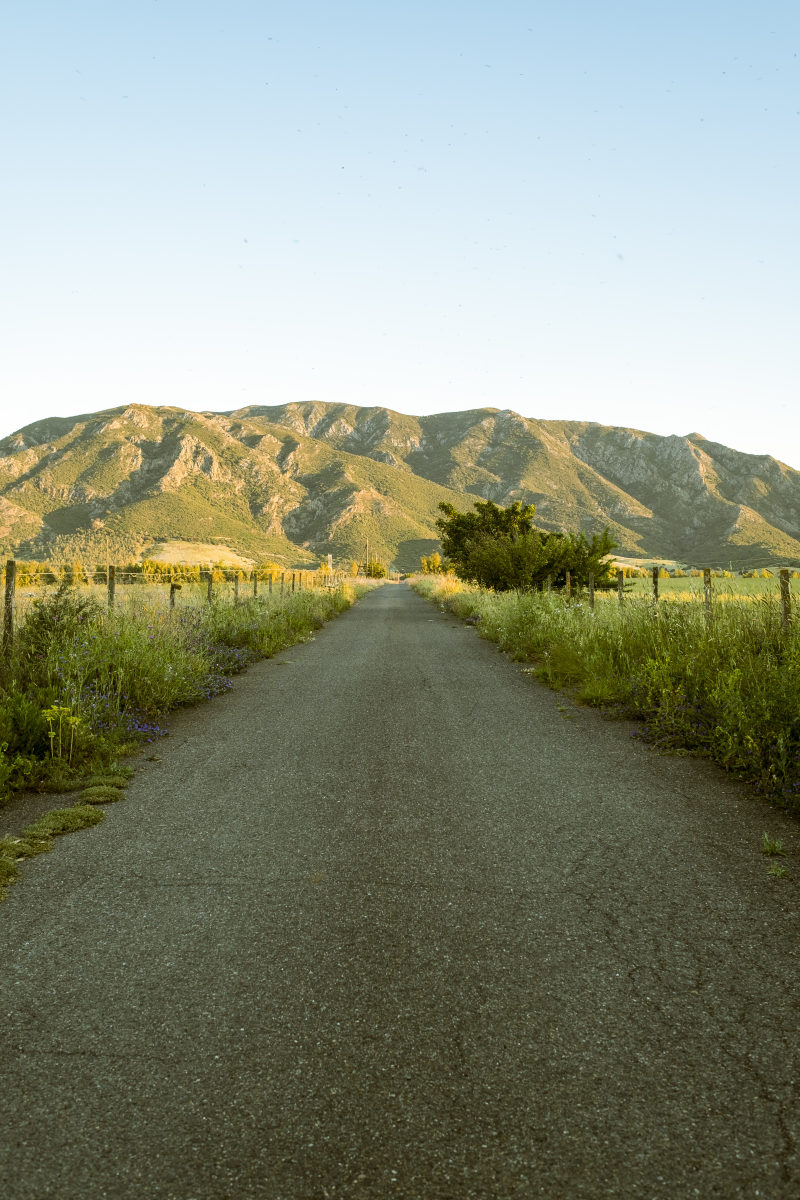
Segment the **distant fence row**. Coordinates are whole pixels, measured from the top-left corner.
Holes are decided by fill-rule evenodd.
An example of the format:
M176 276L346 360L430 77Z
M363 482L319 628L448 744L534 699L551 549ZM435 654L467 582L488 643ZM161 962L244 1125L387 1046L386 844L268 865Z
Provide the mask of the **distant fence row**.
M340 571L326 570L305 570L285 571L273 568L254 568L247 571L235 568L178 566L162 570L144 570L137 568L117 568L113 563L89 573L68 568L35 570L10 558L2 569L0 581L4 595L3 650L8 650L14 637L18 592L25 588L25 595L34 595L37 590L62 584L98 586L104 590L108 609L115 606L118 586L133 588L145 585L162 589L170 608L175 608L177 596L185 586L192 585L190 595L200 595L209 604L222 595L228 595L236 604L248 595L286 595L300 591L336 587L352 576Z
M792 599L790 577L797 578L797 572L786 569L778 570L776 583L780 599L781 617L783 627L787 629L792 619ZM705 608L706 620L710 623L713 618L713 604L714 590L712 582L712 570L708 568L697 572L697 578L703 578L703 600ZM652 568L650 577L652 582L651 598L656 607L659 602L659 585L666 577L658 566ZM616 569L616 588L619 605L625 602L625 588L626 580L632 577L622 569ZM566 572L565 585L558 590L568 599L573 598L574 590L570 572ZM588 577L588 603L593 610L595 604L595 577L590 573ZM552 583L548 577L544 585L544 591L551 591ZM726 583L731 584L734 576L725 574L724 578ZM775 578L771 573L768 578Z

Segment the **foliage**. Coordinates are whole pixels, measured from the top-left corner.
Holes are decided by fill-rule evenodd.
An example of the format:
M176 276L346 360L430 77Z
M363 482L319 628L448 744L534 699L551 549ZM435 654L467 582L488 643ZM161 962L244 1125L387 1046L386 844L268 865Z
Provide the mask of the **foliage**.
M608 529L590 539L582 532L547 532L532 525L536 507L516 502L504 510L490 501L475 502L474 512L459 513L449 504L440 504L444 516L436 522L442 536L442 548L459 578L499 591L540 589L547 579L555 586L566 585L567 572L574 587L586 586L591 574L598 588L611 585L611 565L607 557L615 545Z
M80 800L85 804L102 804L115 802L124 799L124 793L120 788L104 784L99 784L83 789L80 794Z
M420 566L423 574L441 574L447 570L447 565L439 552L434 552L430 556L420 556Z
M16 638L0 690L0 799L26 785L61 789L78 786L89 775L117 773L117 757L164 734L163 716L176 706L211 698L232 687L231 676L256 660L310 637L329 618L348 608L362 590L349 583L339 587L249 597L238 604L223 596L206 605L204 587L198 584L194 604L187 601L188 584L182 605L174 610L153 603L143 588L136 601L104 613L94 601L62 586L54 595L33 605ZM104 777L96 786L118 786Z
M627 598L621 607L614 596L598 595L594 610L584 603L565 603L559 595L513 591L497 594L450 579L443 584L421 576L415 586L420 593L450 608L458 616L478 615L480 633L516 659L533 663L533 674L552 687L574 687L577 699L640 719L639 736L664 749L686 749L710 756L727 770L753 783L779 805L800 813L800 621L783 629L778 591L715 603L712 622L706 622L703 602L661 601L657 609L646 595Z

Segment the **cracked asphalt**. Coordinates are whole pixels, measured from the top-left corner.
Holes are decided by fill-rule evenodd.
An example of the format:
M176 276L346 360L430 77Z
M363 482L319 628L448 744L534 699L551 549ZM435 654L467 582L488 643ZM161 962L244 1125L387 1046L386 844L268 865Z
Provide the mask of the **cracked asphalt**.
M7 1200L387 1200L742 1197L796 1200L800 1193L798 1149L798 826L703 760L655 755L630 737L632 727L565 704L467 628L399 585L373 593L307 643L249 670L229 695L173 718L170 733L101 826L59 840L52 854L32 860L1 910L0 1194ZM784 840L789 879L770 878L759 846L764 829Z

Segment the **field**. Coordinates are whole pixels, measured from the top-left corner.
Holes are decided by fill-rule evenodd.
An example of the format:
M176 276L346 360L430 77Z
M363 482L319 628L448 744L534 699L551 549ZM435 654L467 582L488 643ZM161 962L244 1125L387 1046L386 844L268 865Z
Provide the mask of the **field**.
M777 580L716 580L710 620L696 579L659 581L661 600L655 607L647 579L626 581L636 585L619 606L616 593L598 593L593 611L584 597L567 601L562 595L512 592L494 593L466 585L451 576L422 576L413 583L418 592L461 617L477 616L480 632L515 659L532 663L531 673L552 687L568 689L577 701L641 720L640 737L667 751L708 755L737 776L751 781L777 805L800 812L800 629L795 580L794 619L785 628Z
M711 582L714 599L723 602L733 599L747 599L761 597L776 597L779 593L779 582L777 576L771 578L735 576L731 578L712 577ZM702 577L658 578L659 599L703 602L704 588ZM652 597L652 578L633 577L625 579L626 595ZM793 586L799 586L796 579Z

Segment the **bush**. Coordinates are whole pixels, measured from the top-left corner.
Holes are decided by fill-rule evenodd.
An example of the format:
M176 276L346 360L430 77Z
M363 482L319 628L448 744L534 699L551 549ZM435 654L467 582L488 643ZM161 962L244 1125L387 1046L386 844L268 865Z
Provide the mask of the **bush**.
M477 501L472 513L460 513L450 504L442 503L439 507L444 515L436 522L442 536L443 550L459 578L498 591L541 589L547 578L555 586L565 585L568 572L574 587L586 586L591 574L597 587L611 586L609 553L615 546L608 529L588 540L583 532L547 532L533 526L534 505L522 506L519 501L504 509L489 501Z

